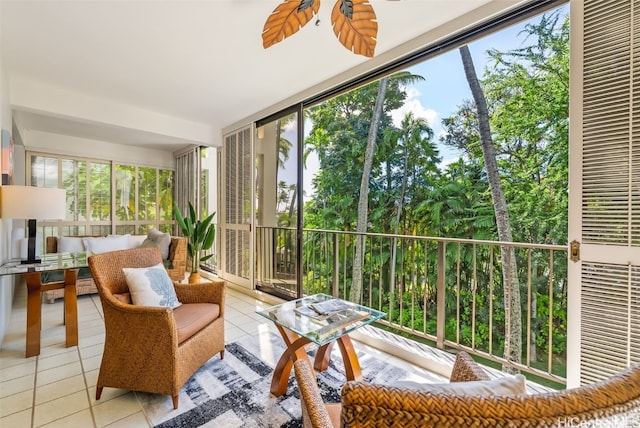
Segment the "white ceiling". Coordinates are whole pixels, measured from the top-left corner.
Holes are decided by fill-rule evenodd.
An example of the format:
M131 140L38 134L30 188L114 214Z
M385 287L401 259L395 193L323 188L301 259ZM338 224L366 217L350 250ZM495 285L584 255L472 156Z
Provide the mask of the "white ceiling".
M370 59L348 52L337 40L330 25L330 13L336 0L322 0L318 17L320 23L311 22L291 37L267 49L262 48L261 34L265 20L275 7L285 0L130 0L61 1L0 0L0 29L2 68L9 80L20 78L85 94L89 96L211 126L220 130L314 88L322 88L322 83L338 75L353 75L390 59L389 52L396 47L469 12L477 18L518 3L514 0L370 0L377 14L379 28L376 57ZM52 111L14 111L14 118L26 128L126 144L155 144L174 149L191 141L110 124L89 122L81 118L61 117Z

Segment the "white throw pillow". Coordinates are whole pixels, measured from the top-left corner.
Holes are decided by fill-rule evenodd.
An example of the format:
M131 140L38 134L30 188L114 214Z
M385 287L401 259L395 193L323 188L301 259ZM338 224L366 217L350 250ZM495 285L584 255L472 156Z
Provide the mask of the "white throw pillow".
M130 233L125 235L114 235L105 237L91 238L93 237L83 238L85 249L89 254L98 254L107 252L127 249L131 248L130 241Z
M393 386L406 389L429 392L434 394L445 393L460 395L485 396L519 395L526 394L526 379L523 375L519 374L514 376L507 375L496 379L489 380L431 384L408 381L402 381L394 382Z
M167 260L169 257L169 247L171 243L171 237L169 233L164 233L152 227L149 231L146 239L142 242L141 247L159 247L163 260Z
M131 248L136 248L140 246L145 239L147 239L147 235L131 235L130 240Z
M80 252L84 252L85 248L83 242L83 238L77 237L69 237L59 236L57 239L57 252L68 252L73 253Z
M123 268L124 275L131 294L132 301L134 305L149 306L155 306L175 308L181 305L177 298L173 284L162 264L162 262L154 266L146 268Z

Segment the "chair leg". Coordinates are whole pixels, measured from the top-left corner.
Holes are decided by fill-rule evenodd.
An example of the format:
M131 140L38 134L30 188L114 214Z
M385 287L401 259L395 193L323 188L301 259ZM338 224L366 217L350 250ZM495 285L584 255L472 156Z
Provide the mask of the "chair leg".
M220 358L221 360L224 359L224 351L225 353L224 349L220 351Z
M100 399L103 388L102 386L97 386L96 389L96 400L98 400Z
M174 395L176 396L172 396L174 410L177 409L178 409L179 395Z

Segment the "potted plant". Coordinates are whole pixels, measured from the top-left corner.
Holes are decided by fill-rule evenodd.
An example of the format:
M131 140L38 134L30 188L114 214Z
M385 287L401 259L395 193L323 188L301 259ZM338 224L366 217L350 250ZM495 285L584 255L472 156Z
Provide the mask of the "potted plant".
M189 216L182 215L176 203L174 201L173 210L177 222L183 234L188 240L188 255L191 261L191 273L189 279L189 283L194 283L199 282L200 277L198 271L199 265L213 256L213 254L206 255L201 257L201 252L210 249L213 245L215 239L216 225L212 222L216 213L214 212L202 220L197 219L195 210L189 201Z

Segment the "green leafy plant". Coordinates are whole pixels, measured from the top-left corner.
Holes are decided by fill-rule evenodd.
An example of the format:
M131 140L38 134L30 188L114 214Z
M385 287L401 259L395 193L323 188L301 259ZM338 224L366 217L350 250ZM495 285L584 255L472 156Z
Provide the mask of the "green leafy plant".
M189 215L184 217L174 201L173 209L174 215L179 226L183 234L188 240L188 254L191 261L191 272L197 272L199 264L211 258L213 254L206 255L201 257L201 252L210 249L213 245L215 238L216 226L213 222L216 212L214 212L201 221L197 218L195 209L189 201Z

